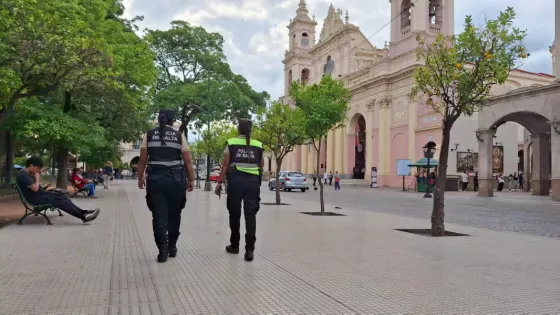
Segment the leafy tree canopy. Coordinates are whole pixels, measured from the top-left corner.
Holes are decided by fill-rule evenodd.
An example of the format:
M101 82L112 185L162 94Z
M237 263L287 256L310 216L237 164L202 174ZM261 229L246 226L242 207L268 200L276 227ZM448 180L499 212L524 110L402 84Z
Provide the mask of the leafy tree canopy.
M199 117L198 128L207 121L234 120L241 117L247 117L265 104L269 96L266 92L255 92L241 75L235 75L231 70L223 52L223 38L220 34L208 32L202 27L194 26L184 21L173 21L169 30L152 30L148 31L147 37L156 56L156 64L159 73L157 87L157 93L154 104L154 111L164 108L175 109L181 122L180 130L186 132L188 125Z
M415 84L411 92L412 99L427 99L426 103L443 115L446 121L454 121L462 114L470 115L479 110L489 96L492 85L503 84L512 70L520 66L522 60L529 56L524 43L526 31L512 26L516 15L514 9L510 7L500 13L497 19L487 19L485 26L477 27L473 24L471 15L465 18L465 30L457 36L446 37L442 35L438 35L433 43L427 42L423 37L417 37L419 45L417 52L418 59L423 61L425 65L417 69L414 75Z
M305 136L315 141L319 140L327 135L330 129L337 128L343 123L346 118L348 107L348 103L351 98L350 94L344 86L342 81L335 80L329 76L324 76L321 80L319 84L307 85L297 82L293 83L290 90L290 94L295 101L295 105L301 109L303 115Z
M196 147L199 153L205 154L209 155L212 160L217 163L221 163L223 159L225 146L228 139L237 136L237 128L227 122L222 122L217 123L212 125L210 130L205 130L201 132L202 137L201 141L197 143Z

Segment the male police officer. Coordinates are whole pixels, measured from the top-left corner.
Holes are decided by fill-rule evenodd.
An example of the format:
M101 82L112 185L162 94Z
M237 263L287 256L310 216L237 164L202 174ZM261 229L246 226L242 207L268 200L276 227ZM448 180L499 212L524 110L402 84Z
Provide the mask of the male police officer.
M181 211L185 206L187 185L185 167L188 172L188 190L193 191L194 173L188 145L184 134L172 128L174 121L174 113L170 110L161 110L158 119L159 127L148 131L143 140L141 148L138 172L138 185L140 189L146 188L146 198L148 207L152 213L154 238L159 251L157 262L165 262L168 256L175 257L177 253L176 245L180 232ZM144 179L145 168L148 174L146 183Z
M243 200L244 214L246 224L245 246L246 252L244 257L246 261L252 261L254 257L254 249L256 238L256 215L260 207L260 187L262 178L262 169L264 165L263 152L263 146L261 142L251 139L252 122L246 118L239 121L238 132L239 136L228 140L225 151L224 161L220 175L220 179L216 188L217 192L221 190L221 186L227 173L227 184L228 188L227 201L227 207L229 211L229 222L231 231L230 244L226 248L227 252L233 254L239 254L241 205Z

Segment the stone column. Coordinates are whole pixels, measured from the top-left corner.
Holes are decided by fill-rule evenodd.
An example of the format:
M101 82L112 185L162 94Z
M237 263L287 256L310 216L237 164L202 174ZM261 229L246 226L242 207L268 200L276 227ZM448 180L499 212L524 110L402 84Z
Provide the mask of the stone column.
M525 142L524 147L524 163L523 167L524 185L524 191L528 192L530 191L531 175L532 171L530 167L530 162L531 156L530 152L532 147L530 140L527 142Z
M551 183L552 189L551 196L553 200L560 201L560 135L551 127Z
M326 154L327 152L326 159L326 165L325 170L326 172L333 171L334 167L335 160L334 156L335 150L335 132L331 129L328 133L327 137Z
M313 173L316 168L316 153L313 144L305 144L306 148L306 150L309 150L308 155L307 153L308 159L308 169L310 173Z
M346 147L344 141L345 137L344 132L345 134L345 127L341 127L337 129L336 128L335 137L335 146L336 150L335 155L335 159L334 172L338 171L340 175L345 173L344 162L344 161L346 153Z
M301 151L301 157L302 155L301 162L301 167L302 173L306 174L310 174L312 170L310 171L308 168L308 150L307 145L303 145L299 146L299 148Z
M493 174L492 160L493 138L493 134L492 130L480 130L480 137L483 142L479 142L479 155L478 159L479 167L479 191L478 196L485 197L493 197L494 182L495 180Z
M560 47L560 0L555 0L555 40L557 47ZM556 50L555 57L555 70L554 68L555 74L554 72L556 82L560 82L560 52Z
M551 146L550 141L550 135L546 134L532 134L533 152L533 171L531 184L533 192L533 195L538 195L545 196L549 195L550 185L550 167L549 158Z

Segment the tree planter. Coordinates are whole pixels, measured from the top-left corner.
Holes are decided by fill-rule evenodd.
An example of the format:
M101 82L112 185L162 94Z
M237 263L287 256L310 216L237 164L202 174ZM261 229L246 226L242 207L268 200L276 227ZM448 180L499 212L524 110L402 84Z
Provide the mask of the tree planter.
M300 213L313 216L346 216L346 215L338 213L330 212L300 212Z
M424 236L428 236L431 237L431 230L429 229L394 229L397 231L405 232ZM471 235L453 232L449 231L445 231L443 236L471 236Z

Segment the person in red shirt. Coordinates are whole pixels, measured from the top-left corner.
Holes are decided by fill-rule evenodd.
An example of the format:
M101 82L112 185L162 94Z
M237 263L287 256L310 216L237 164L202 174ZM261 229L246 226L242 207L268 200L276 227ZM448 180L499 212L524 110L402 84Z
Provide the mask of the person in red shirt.
M77 188L82 189L86 188L89 191L88 196L90 198L96 198L95 195L95 184L82 177L81 174L82 173L81 169L75 168L73 171L72 180L74 184Z

